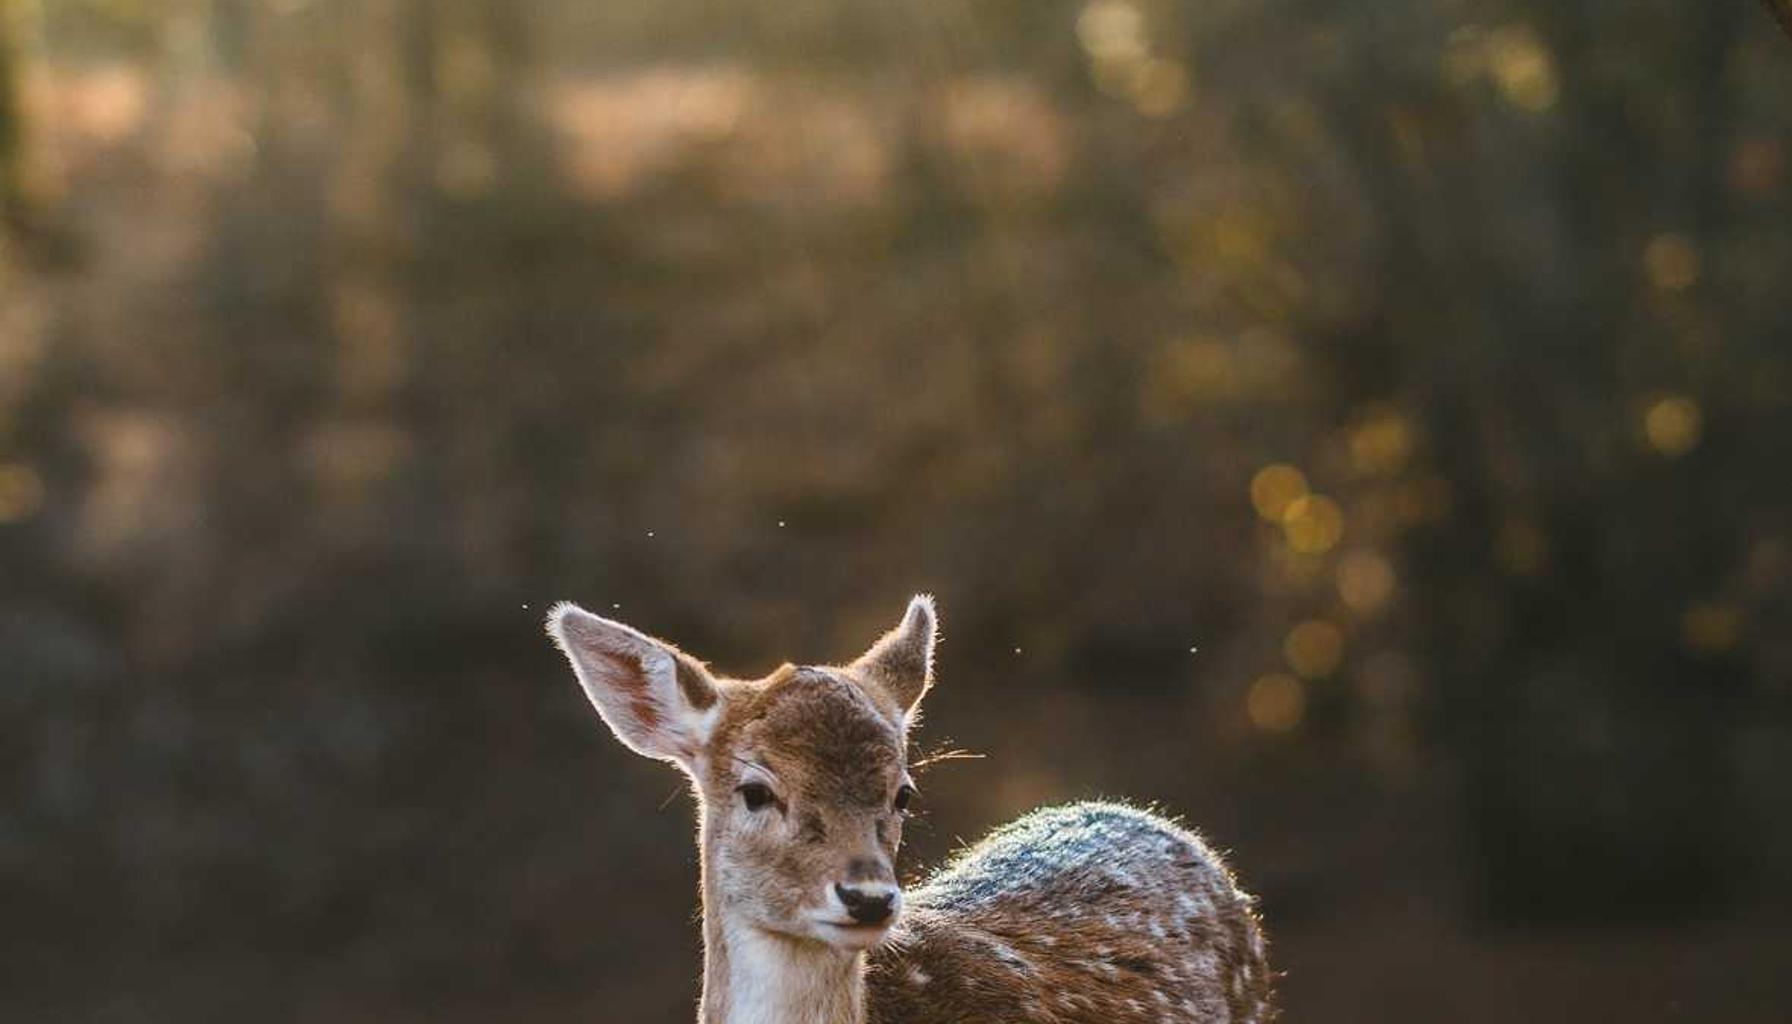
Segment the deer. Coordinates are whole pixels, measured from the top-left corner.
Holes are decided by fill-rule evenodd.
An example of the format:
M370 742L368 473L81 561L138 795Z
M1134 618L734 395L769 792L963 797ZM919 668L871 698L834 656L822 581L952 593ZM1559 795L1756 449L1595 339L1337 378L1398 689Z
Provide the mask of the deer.
M683 769L696 796L704 963L698 1024L1264 1024L1274 1017L1264 937L1253 897L1242 891L1221 857L1194 833L1152 812L1117 803L1085 802L1036 810L988 835L908 894L898 883L894 862L918 791L908 757L909 736L935 678L936 612L931 596L917 595L899 623L857 659L841 667L786 664L761 679L727 679L673 645L564 601L553 608L546 625L596 711L624 747Z

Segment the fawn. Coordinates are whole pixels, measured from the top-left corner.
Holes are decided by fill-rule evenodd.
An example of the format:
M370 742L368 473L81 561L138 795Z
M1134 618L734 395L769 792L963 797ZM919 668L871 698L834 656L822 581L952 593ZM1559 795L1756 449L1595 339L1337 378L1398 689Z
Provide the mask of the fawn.
M622 743L645 756L671 761L688 773L697 795L705 962L699 1024L1143 1024L1147 1022L1266 1022L1272 1015L1264 944L1251 897L1239 890L1221 859L1193 834L1149 813L1114 804L1088 803L1037 811L992 834L905 899L893 866L915 785L907 769L907 735L933 682L935 614L931 597L916 596L899 624L853 663L842 667L784 666L759 681L720 678L675 647L565 602L553 608L547 624L594 707Z

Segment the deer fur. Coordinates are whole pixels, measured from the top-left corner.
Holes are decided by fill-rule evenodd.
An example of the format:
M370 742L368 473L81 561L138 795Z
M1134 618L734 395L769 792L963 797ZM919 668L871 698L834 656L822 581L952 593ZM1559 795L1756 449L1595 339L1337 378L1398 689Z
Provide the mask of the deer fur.
M722 678L676 648L566 602L554 608L547 624L596 710L622 743L641 754L674 762L689 775L698 798L705 965L699 1024L1261 1024L1272 1018L1269 972L1253 900L1201 838L1153 814L1113 803L1087 803L1039 810L995 832L906 897L897 887L894 864L913 783L907 764L907 739L932 680L936 622L932 599L918 595L899 624L850 665L786 666L757 681Z

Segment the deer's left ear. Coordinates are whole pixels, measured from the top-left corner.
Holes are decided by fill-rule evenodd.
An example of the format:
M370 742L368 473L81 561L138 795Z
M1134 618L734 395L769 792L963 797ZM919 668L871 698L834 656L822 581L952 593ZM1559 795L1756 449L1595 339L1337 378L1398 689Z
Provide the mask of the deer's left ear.
M928 595L916 595L911 601L901 622L881 638L851 666L868 681L884 690L903 711L905 719L911 719L925 694L933 684L933 656L937 633L936 617L933 599Z

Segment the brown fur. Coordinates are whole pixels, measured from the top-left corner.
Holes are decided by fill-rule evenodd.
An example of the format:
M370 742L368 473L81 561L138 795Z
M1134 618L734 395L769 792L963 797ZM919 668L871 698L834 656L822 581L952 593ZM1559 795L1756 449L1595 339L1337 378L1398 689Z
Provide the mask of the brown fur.
M1199 838L1153 815L1116 805L1085 804L1039 811L987 838L914 894L909 917L888 945L871 952L868 980L872 1024L968 1024L992 1021L1032 1024L1263 1021L1269 1020L1269 972L1251 898L1239 891L1228 870ZM1035 864L1030 848L1050 842L1065 848Z

